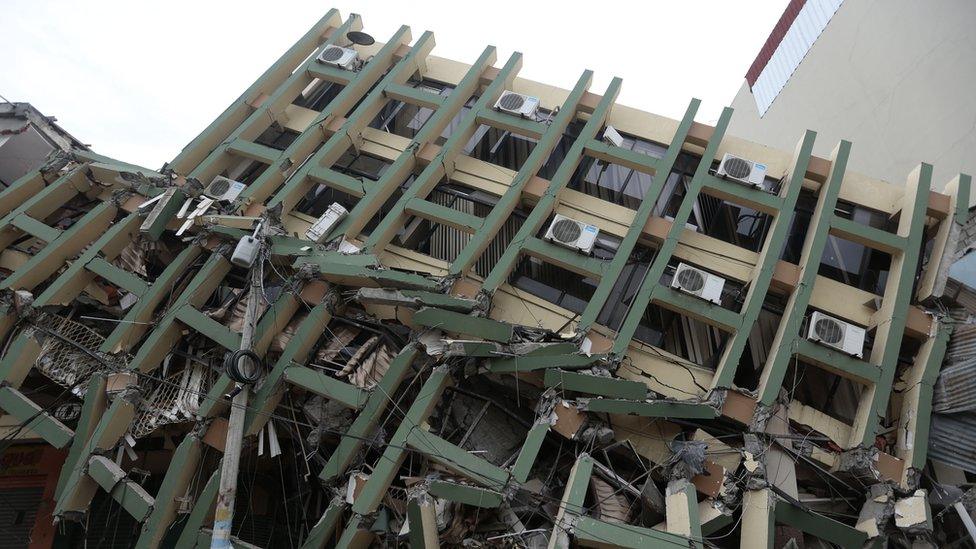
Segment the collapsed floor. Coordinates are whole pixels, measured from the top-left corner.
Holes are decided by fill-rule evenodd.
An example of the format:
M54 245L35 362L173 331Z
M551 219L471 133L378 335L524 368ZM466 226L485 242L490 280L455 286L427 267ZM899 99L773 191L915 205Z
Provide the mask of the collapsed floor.
M767 247L786 248L804 266L813 245L823 251L843 178L843 147L829 162L813 157L809 134L795 159L797 168L775 190L782 199L816 204L809 232L787 247L787 226L758 239L755 277L730 290L719 307L676 293L634 289L627 299L646 299L647 314L631 314L632 304L615 325L624 325L635 339L600 329L601 308L540 321L542 299L517 282L550 275L513 261L499 277L508 249L588 272L602 259L564 252L534 236L555 208L556 194L519 192L494 232L512 222L499 256L459 275L448 261L432 258L433 221L452 216L452 231L476 216L423 200L480 121L478 110L503 91L491 80L460 125L467 128L441 144L440 162L421 163L419 137L404 155L411 165L393 168L380 181L323 175L302 187L255 163L253 156L273 164L269 147L245 149L239 139L221 142L243 157L225 167L220 162L177 163L158 173L86 152L54 157L41 169L0 192L0 406L18 421L7 440L28 431L66 453L50 513L37 519L58 521L58 537L67 543L114 547L210 546L231 397L248 391L233 533L234 546L858 547L887 542L890 547L965 546L971 543L973 495L966 467L926 462L927 427L935 382L954 325L969 322L950 300L915 302L922 249L957 229L964 207L928 207L909 193L891 218L895 233L872 229L863 239L889 251L892 258L874 311L891 320L873 325L868 341L874 352L867 362L813 344L799 336L818 269L796 268L791 283L766 256ZM361 240L301 238L289 216L300 196L315 200L330 184L352 192L361 184L370 216L349 218L333 236L362 230L385 243L366 250ZM645 223L633 223L618 246L630 245L649 290L672 276L680 231L692 209L682 206L653 246L636 245ZM281 188L269 200L217 202L198 177L227 175L261 189L261 178L280 178ZM692 108L676 147L699 142L699 157L691 167L685 198L704 185L724 130L711 127L710 138L695 141ZM241 349L249 303L257 302L255 339L246 347L260 357L259 379L252 384L227 368L228 354ZM593 150L615 92L600 98L577 138ZM663 319L685 326L684 337L643 344L634 333ZM327 142L314 153L339 157L351 135L346 126L323 139L326 123L307 132ZM384 47L371 62L395 67L371 76L394 75L412 53ZM245 267L231 260L240 241L253 233L258 241L258 258ZM343 110L380 109L361 93L335 96ZM344 31L331 13L312 35L316 45ZM429 187L407 210L387 207L391 198ZM425 238L394 234L399 227L428 223ZM733 332L704 347L691 333ZM730 199L773 200L724 187ZM958 183L959 201L968 203L968 177ZM565 184L575 169L562 169L549 177ZM458 87L482 88L482 74ZM819 194L799 187L815 179ZM451 118L437 118L435 137Z

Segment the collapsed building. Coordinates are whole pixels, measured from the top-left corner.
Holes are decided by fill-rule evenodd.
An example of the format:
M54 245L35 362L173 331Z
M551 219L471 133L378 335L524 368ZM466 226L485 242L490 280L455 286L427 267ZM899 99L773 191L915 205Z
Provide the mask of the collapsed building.
M516 52L499 67L492 46L470 64L431 55L434 35L401 28L381 44L364 33L361 17L329 12L173 160L156 172L73 147L0 190L0 394L6 450L25 440L41 440L33 474L48 474L40 507L14 519L35 524L32 546L207 547L511 546L516 547L829 547L961 545L972 543L971 461L930 463L928 452L935 386L955 328L969 334L969 319L948 276L968 214L970 178L962 174L935 193L931 165L922 163L898 186L845 170L853 145L842 140L827 159L812 154L816 133L798 131L795 151L786 153L726 135L731 108L711 126L695 121L698 99L678 121L615 104L621 80L592 91L590 70L565 89L517 78L523 58Z

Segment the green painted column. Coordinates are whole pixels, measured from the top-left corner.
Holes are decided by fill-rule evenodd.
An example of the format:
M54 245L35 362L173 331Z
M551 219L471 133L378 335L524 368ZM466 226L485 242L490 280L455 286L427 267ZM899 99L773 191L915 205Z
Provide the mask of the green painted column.
M404 213L409 203L415 199L425 199L448 170L447 165L453 166L456 157L477 128L477 113L493 105L502 92L510 87L521 67L523 57L516 51L509 59L454 130L433 160L429 163L365 241L364 250L375 252L384 248L402 225ZM440 114L434 126L429 120L397 161L404 159L408 154L412 163L413 156L425 143L436 139L476 89L483 73L495 56L494 47L489 47L467 73L456 89L451 92L444 107L435 112L435 116ZM345 229L345 237L356 237L369 219L386 201L405 178L395 179L376 186L377 191L373 196L367 195L368 202L360 201L348 217L354 220ZM391 168L387 173L395 171Z
M794 341L798 338L811 297L820 262L828 237L831 220L845 173L851 147L851 143L842 140L831 156L831 168L830 173L818 192L818 200L811 219L800 257L800 273L797 286L788 299L761 376L758 389L759 402L766 406L771 406L777 398L793 354Z
M649 219L659 198L660 193L670 174L686 140L701 101L694 98L687 108L677 128L674 136L664 156L655 162L654 178L639 206L633 220L620 244L604 275L580 317L577 330L583 334L595 323L611 292L628 262Z
M670 289L658 283L672 256L702 188L732 115L732 109L726 106L715 126L713 133L703 153L699 164L665 239L657 250L654 260L646 272L639 289L632 302L622 325L617 332L613 348L613 354L620 357L624 355L635 333L647 307L657 296Z
M619 92L622 82L620 78L614 78L557 170L545 193L535 205L508 247L483 282L483 291L491 294L507 280L522 253L523 244L538 232L558 203L558 195L569 183L582 159L585 144L594 138L602 128Z
M507 221L522 199L522 195L528 183L545 163L568 127L575 120L581 100L588 90L592 81L593 72L588 70L582 74L553 119L549 127L537 143L517 173L508 189L484 219L480 228L457 256L450 267L449 274L456 276L463 274L474 265Z
M780 193L782 197L782 207L775 216L759 255L740 315L740 324L725 344L710 388L730 388L732 384L738 365L752 329L760 314L773 277L780 253L789 235L789 230L813 149L816 133L808 130L798 146L791 171L787 175Z

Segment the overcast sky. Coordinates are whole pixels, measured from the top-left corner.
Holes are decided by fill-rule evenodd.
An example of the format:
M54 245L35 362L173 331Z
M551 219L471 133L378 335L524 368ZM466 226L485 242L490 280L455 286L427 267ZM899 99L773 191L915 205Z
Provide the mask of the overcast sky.
M524 54L521 76L566 88L571 87L585 68L596 71L592 91L600 94L613 76L623 77L620 103L676 118L681 116L692 96L704 100L697 120L713 123L722 107L731 103L747 69L789 0L711 1L702 0L561 2L492 0L477 4L459 1L407 0L396 2L334 0L330 2L276 0L266 1L169 0L164 2L118 1L57 2L41 0L3 0L4 15L0 20L5 52L0 78L0 94L9 100L30 102L47 115L56 117L64 128L102 154L155 169L173 157L331 7L363 15L364 30L383 42L402 24L410 25L415 39L426 29L435 32L434 54L472 63L488 43L497 46L499 67L515 49Z

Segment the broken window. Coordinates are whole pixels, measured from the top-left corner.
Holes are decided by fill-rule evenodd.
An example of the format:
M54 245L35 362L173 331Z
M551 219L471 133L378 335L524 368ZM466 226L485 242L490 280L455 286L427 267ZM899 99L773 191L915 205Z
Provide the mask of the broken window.
M293 130L283 127L277 122L273 122L255 141L256 143L270 147L274 149L282 151L286 149L297 139L300 134Z

